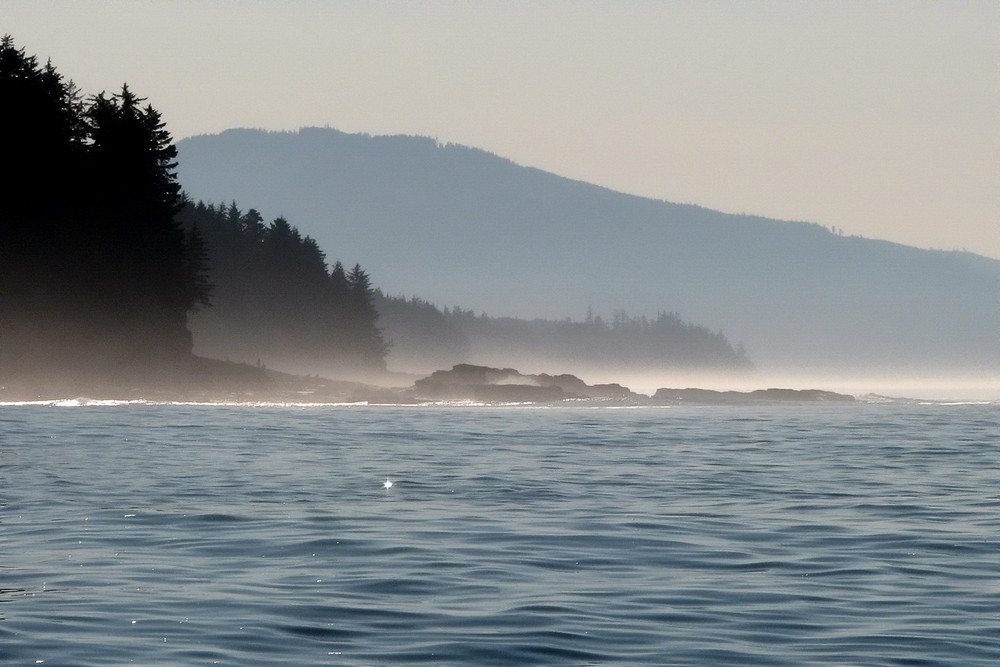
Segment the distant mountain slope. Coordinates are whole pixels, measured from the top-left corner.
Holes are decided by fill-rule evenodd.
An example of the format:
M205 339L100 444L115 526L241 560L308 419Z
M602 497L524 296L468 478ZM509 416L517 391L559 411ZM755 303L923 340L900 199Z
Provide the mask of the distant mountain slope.
M218 202L234 200L259 209L266 218L286 214L333 258L344 257L363 263L386 294L416 295L440 305L458 305L499 315L558 318L623 309L634 315L673 311L743 343L759 367L810 370L914 367L1000 370L1000 262L968 253L923 250L887 242L835 235L819 225L729 214L628 195L519 165L483 151L417 137L352 135L330 129L308 128L290 134L241 129L179 141L179 180L192 198Z

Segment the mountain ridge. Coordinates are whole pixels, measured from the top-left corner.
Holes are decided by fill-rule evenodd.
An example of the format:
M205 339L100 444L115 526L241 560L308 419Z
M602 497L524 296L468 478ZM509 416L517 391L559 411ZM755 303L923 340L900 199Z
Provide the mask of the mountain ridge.
M361 261L386 293L417 295L438 304L470 307L497 315L556 318L617 310L633 313L676 312L744 344L757 362L771 366L853 368L929 365L950 368L1000 368L1000 261L966 252L918 249L894 242L838 235L815 223L718 212L693 204L680 204L620 192L521 165L487 151L422 137L349 134L328 128L305 128L292 132L235 129L178 141L180 181L190 197L212 201L236 200L270 215L288 215L334 259L344 256Z

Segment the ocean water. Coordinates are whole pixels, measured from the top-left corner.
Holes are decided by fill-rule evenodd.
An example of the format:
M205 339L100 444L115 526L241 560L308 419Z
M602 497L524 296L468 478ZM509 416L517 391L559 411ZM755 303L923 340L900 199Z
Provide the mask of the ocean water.
M0 406L0 663L6 665L209 664L511 664L1000 665L1000 404L890 404L644 407L408 406L242 406L68 403Z

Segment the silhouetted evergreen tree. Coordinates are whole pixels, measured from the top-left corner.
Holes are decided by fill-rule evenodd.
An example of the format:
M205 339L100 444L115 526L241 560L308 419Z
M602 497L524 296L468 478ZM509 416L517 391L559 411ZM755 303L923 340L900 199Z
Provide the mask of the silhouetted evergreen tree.
M381 331L377 326L378 315L375 305L375 293L372 287L369 277L359 264L356 264L347 276L348 296L348 311L356 327L356 335L354 339L355 351L363 359L368 360L383 359L387 351L387 347L382 337Z
M263 218L257 210L251 208L245 215L239 216L238 221L239 226L247 242L253 245L262 243L264 239L266 228L263 222ZM233 205L235 208L235 201Z
M50 64L40 68L36 59L17 48L9 35L0 40L0 144L6 169L0 181L0 370L31 368L47 353L57 362L72 351L55 333L69 316L61 309L75 297L86 266L73 255L83 235L75 215L83 190L77 179L84 168L86 128L82 118L82 104L74 84L63 79Z
M89 187L92 199L91 228L97 232L97 247L93 248L99 261L102 310L114 319L116 328L128 322L128 338L123 341L129 356L148 356L151 350L162 356L190 352L191 340L186 325L186 313L195 305L197 296L191 293L191 257L186 250L184 232L174 218L183 203L174 172L176 151L158 112L123 86L121 93L113 96L97 95L86 112L92 142L89 148Z
M330 279L332 292L338 303L346 303L350 289L350 284L348 280L346 272L341 262L338 259L335 263L331 271Z
M374 311L373 298L373 292L370 280L366 272L361 268L360 264L355 264L351 271L347 276L347 282L349 298L349 305L352 311L359 315L365 315Z
M187 233L187 240L185 250L185 269L187 293L186 300L192 303L192 308L207 307L211 305L211 298L213 286L209 278L209 253L203 237L198 227L194 225Z

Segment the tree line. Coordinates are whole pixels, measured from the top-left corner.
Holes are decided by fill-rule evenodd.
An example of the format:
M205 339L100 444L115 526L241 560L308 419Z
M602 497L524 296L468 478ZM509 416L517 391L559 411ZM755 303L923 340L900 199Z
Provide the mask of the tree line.
M618 371L678 370L695 368L739 371L752 369L753 365L742 345L732 345L723 334L685 321L675 312L660 312L656 317L632 316L620 309L606 319L589 311L583 320L524 319L509 317L493 317L460 307L442 308L416 297L388 296L377 290L376 302L386 334L393 343L391 359L394 367L404 370L443 368L467 361L532 369L541 364L555 368Z
M190 352L192 340L186 326L186 311L208 298L184 234L173 218L181 205L180 188L173 174L175 150L159 113L124 85L118 94L102 93L87 99L49 63L42 66L5 36L0 43L0 136L7 168L0 195L0 358L5 370L38 370L43 367L85 370L118 364L160 361Z
M212 307L194 312L191 321L199 353L249 363L260 363L301 372L323 371L384 370L387 345L378 326L378 313L374 304L375 292L368 275L357 263L349 271L337 260L329 270L324 253L310 236L304 236L282 216L266 224L257 209L241 211L235 202L228 205L187 202L177 217L189 237L204 245L208 280L212 285Z
M566 367L635 372L639 371L688 369L749 370L754 366L741 345L733 346L721 332L713 332L705 327L684 321L677 313L661 312L652 318L643 315L631 316L624 310L616 310L608 320L589 312L584 320L521 319L506 317L492 317L453 307L445 312L446 319L467 336L475 353L491 362L512 357L511 363L522 363L535 359L543 359Z
M329 273L319 247L280 217L266 226L256 212L188 203L176 178L176 150L159 112L123 84L119 93L85 96L50 63L42 65L5 35L0 42L0 139L7 168L0 183L0 377L52 373L83 377L98 373L142 372L152 366L170 366L192 359L194 339L188 325L188 313L220 313L204 320L209 333L230 335L233 346L248 344L261 355L287 346L302 354L311 349L341 360L350 356L364 365L384 366L386 346L377 327L369 277L358 265L348 272L338 262Z

